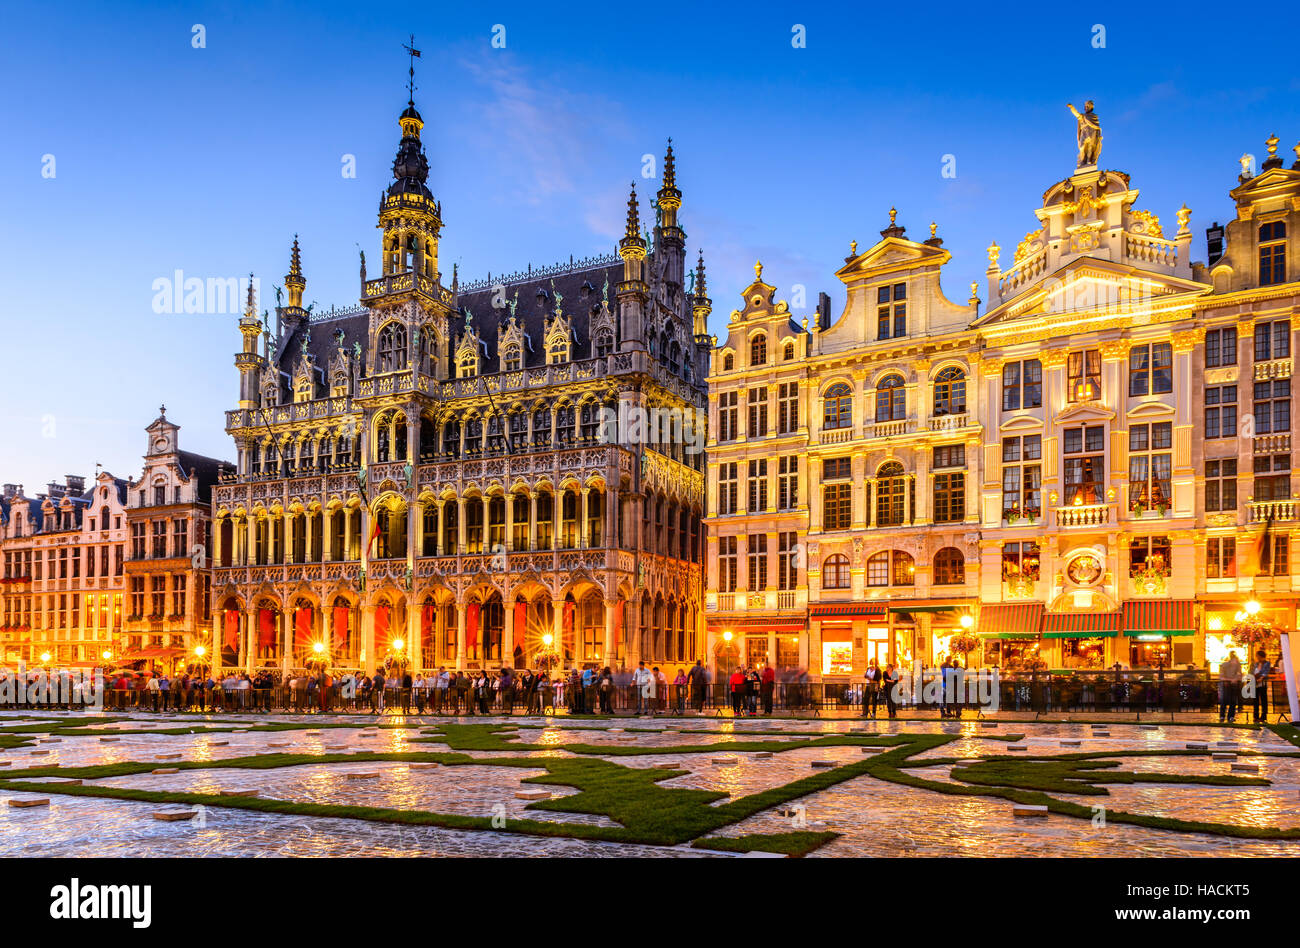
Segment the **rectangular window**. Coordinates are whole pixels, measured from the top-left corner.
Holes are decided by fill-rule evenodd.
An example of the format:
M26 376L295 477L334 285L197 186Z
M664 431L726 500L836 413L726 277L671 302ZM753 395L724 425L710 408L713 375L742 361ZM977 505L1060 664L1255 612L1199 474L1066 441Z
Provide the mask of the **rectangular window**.
M1276 379L1278 380L1255 382L1253 389L1253 410L1256 434L1279 433L1289 433L1291 427L1290 414L1291 404L1290 379Z
M798 579L798 556L797 533L792 531L778 534L778 590L792 590L796 588Z
M1256 455L1253 459L1253 472L1255 476L1253 486L1253 501L1258 502L1283 501L1291 498L1290 481L1291 459L1290 455Z
M1101 425L1065 429L1063 438L1065 491L1062 500L1066 505L1099 504L1104 496L1104 429Z
M767 435L768 419L768 392L766 387L753 387L748 390L748 429L747 436L752 438L763 437Z
M798 413L798 383L794 382L780 384L778 388L778 434L789 434L794 432L799 428Z
M154 558L166 558L167 524L165 520L152 521L152 545L151 556Z
M952 467L965 467L965 444L947 445L935 447L933 453L933 468L938 469Z
M188 521L182 517L172 520L173 535L172 550L172 557L185 557L188 552Z
M1002 519L1037 518L1043 509L1043 436L1039 434L1023 434L1013 438L1002 438Z
M1255 327L1254 342L1254 361L1259 362L1287 358L1290 354L1290 324L1289 319L1257 323Z
M964 520L965 514L964 472L959 471L937 473L934 477L934 522L939 523L952 523Z
M723 442L735 440L738 436L738 394L734 391L720 393L718 397L719 403L719 426L718 440Z
M1237 460L1233 458L1216 460L1206 460L1205 465L1205 511L1210 512L1234 512L1237 508Z
M1004 581L1020 578L1035 581L1039 579L1040 550L1037 542L1028 541L1002 544L1002 571Z
M1131 509L1168 507L1172 499L1171 480L1171 468L1172 424L1168 422L1133 425L1129 433L1129 500Z
M1131 397L1153 394L1164 394L1172 391L1172 348L1170 343L1154 343L1135 346L1130 349L1130 372L1129 393Z
M767 534L750 534L747 539L747 568L748 590L753 591L762 591L768 586L767 557Z
M767 458L748 461L748 472L747 485L748 501L747 512L759 512L767 510Z
M1130 575L1135 575L1146 570L1163 571L1164 575L1171 575L1171 550L1169 538L1165 536L1153 536L1149 537L1134 537L1129 541Z
M1259 228L1258 262L1259 286L1277 285L1286 282L1286 225L1284 221L1273 221L1262 224Z
M1101 398L1101 359L1099 350L1074 351L1067 356L1067 397L1070 402L1094 400Z
M1205 389L1205 418L1204 431L1206 439L1234 437L1236 433L1237 422L1236 417L1237 389L1235 385L1216 386Z
M738 475L736 462L726 462L719 465L718 484L718 515L734 514L737 510L738 490Z
M1235 578L1235 538L1231 536L1225 537L1212 537L1207 540L1207 550L1206 573L1207 578Z
M1225 328L1206 331L1205 362L1206 367L1217 367L1237 364L1237 328Z
M851 483L840 482L823 485L823 530L839 530L848 529L851 524Z
M778 510L792 510L797 506L799 497L797 468L798 464L798 455L788 455L780 458L778 464Z
M182 574L177 574L173 576L172 605L171 614L181 616L185 615L186 611L186 576Z
M151 597L151 616L161 617L165 614L166 602L166 577L162 575L151 576L151 587L150 591Z
M901 283L890 286L878 286L878 339L898 338L906 335L906 284Z
M737 555L737 536L723 536L719 538L718 551L718 587L721 592L732 592L736 590L738 574Z
M1003 395L1003 411L1042 407L1042 376L1041 361L1034 359L1004 364L1002 381Z

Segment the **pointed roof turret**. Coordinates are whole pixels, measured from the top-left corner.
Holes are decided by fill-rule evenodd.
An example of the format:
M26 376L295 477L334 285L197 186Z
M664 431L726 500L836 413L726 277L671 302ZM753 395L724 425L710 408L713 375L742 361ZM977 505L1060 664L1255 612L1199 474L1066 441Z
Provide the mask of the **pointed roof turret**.
M289 300L288 305L293 308L301 308L303 294L306 282L302 271L300 251L297 234L295 233L291 251L291 263L289 272L285 277L285 286L288 291Z
M647 243L640 233L639 207L635 187L635 182L632 182L628 201L625 234L619 243L619 253L625 260L631 258L636 259L645 258Z

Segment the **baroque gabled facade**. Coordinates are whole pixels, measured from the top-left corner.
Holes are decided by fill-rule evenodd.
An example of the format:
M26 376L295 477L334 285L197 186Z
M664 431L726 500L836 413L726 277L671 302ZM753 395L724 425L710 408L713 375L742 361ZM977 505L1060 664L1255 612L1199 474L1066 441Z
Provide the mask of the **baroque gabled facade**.
M214 652L225 667L296 669L321 653L335 666L372 669L389 658L407 658L417 667L525 667L551 637L566 666L693 661L702 648L703 459L665 426L703 412L707 337L685 284L685 243L671 142L665 159L653 233L643 233L634 189L617 254L463 285L454 271L448 286L438 265L443 208L428 188L428 162L419 139L423 122L412 101L400 117L401 139L390 185L380 197L381 273L370 278L362 254L359 307L320 314L302 306L305 278L296 237L273 334L251 296L241 323L240 400L225 424L238 450L238 471L214 491Z
M1017 670L1216 665L1235 646L1230 630L1246 599L1257 599L1275 629L1296 629L1300 569L1289 547L1297 521L1290 383L1300 276L1292 244L1300 218L1300 161L1285 168L1274 136L1258 174L1244 157L1233 222L1209 229L1208 263L1191 263L1190 210L1182 206L1172 235L1140 201L1128 174L1100 167L1100 125L1090 107L1079 117L1079 166L1047 189L1006 270L997 243L990 246L985 308L974 283L968 304L949 302L938 283L948 257L932 223L929 240L910 241L892 214L879 242L860 255L855 244L838 273L848 298L840 319L797 323L759 274L713 353L710 372L709 549L708 621L712 654L720 664L766 661L828 683L858 678L869 660L932 664L945 658L954 633L971 627L981 642L969 659Z

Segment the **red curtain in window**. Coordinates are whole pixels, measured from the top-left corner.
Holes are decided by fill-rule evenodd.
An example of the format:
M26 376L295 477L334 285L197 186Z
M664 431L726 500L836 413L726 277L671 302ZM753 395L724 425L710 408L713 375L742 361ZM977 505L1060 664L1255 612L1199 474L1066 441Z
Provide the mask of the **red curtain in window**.
M346 649L350 615L350 608L346 606L335 606L333 610L333 646L336 651L342 651Z
M472 650L477 647L480 606L479 602L471 602L467 608L466 627L467 647Z
M376 660L388 651L389 637L390 605L382 604L376 608L374 619L374 632L375 654Z
M308 608L297 608L294 615L294 651L304 651L310 649L311 645L312 625L312 610Z
M422 606L421 615L421 640L427 647L432 643L435 632L435 606L431 603L426 603Z
M275 633L274 611L270 609L260 608L258 612L258 649L268 649L274 647Z
M223 643L226 648L238 653L239 631L239 614L237 610L228 609L225 610Z
M516 601L514 608L514 638L515 644L522 647L525 643L525 636L527 620L527 603L522 601Z
M574 652L574 630L576 610L576 604L572 601L566 601L563 606L562 621L562 638L565 651Z

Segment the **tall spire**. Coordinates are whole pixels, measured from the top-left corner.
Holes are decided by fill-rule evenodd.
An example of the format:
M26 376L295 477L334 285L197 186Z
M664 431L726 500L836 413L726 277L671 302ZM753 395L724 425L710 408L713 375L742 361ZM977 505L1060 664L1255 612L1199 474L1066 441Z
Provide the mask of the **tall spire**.
M247 319L257 320L254 274L250 272L249 277L246 301L246 305L244 317Z
M635 186L635 182L632 182L627 207L626 226L624 240L639 239L639 209Z
M674 188L676 183L675 178L675 161L672 146L672 140L669 136L664 165L664 177L663 179L665 188Z
M694 294L692 299L693 331L697 342L707 342L708 338L707 320L711 312L711 301L707 295L707 287L703 254L701 249L695 271Z
M285 277L285 286L288 292L288 305L292 308L301 308L303 295L305 287L305 279L302 272L298 235L295 233L291 251L291 263L289 272Z

